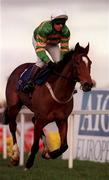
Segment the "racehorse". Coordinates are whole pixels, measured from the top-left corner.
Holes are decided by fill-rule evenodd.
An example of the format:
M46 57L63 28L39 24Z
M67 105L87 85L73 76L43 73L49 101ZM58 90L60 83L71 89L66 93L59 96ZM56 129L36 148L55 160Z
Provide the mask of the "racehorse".
M39 146L39 140L42 135L44 126L51 122L55 121L59 130L61 142L60 148L52 152L48 152L50 158L56 158L66 151L68 147L67 142L67 132L68 126L67 121L69 116L73 109L73 95L75 88L76 83L79 82L82 90L85 92L90 91L93 86L93 81L90 74L91 66L91 61L88 56L89 44L84 48L77 43L74 49L69 50L65 55L62 61L58 62L55 66L51 74L45 83L41 85L36 85L34 90L31 96L21 91L18 91L16 87L21 74L23 73L25 69L29 67L32 63L26 63L19 66L12 72L8 80L6 88L6 96L7 106L4 114L5 122L9 123L10 132L11 132L13 140L13 150L12 161L14 165L18 165L19 159L19 151L17 143L16 134L16 117L24 104L26 106L34 113L34 140L31 149L31 151L25 166L27 169L31 168L34 162L35 156L38 151Z

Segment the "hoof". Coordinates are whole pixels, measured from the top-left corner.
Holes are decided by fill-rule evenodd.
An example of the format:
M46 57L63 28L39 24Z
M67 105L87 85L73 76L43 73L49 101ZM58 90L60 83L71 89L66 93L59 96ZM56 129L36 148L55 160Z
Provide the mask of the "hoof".
M28 171L30 169L26 168L25 167L24 171Z
M34 162L34 160L35 156L33 156L30 154L25 166L25 168L29 169L33 166Z
M33 162L31 162L27 161L25 168L25 169L29 169L33 166Z
M11 159L11 164L14 166L18 166L19 164L19 160L17 160Z
M48 152L46 152L42 154L42 158L48 160L51 158Z

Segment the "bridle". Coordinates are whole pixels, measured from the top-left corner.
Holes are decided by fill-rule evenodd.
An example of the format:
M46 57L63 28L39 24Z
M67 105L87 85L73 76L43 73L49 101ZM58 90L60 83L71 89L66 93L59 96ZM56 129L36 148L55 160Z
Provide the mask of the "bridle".
M58 72L55 70L53 70L53 74L55 74L57 76L61 77L61 78L69 81L69 78L65 77L67 76L62 75Z
M61 74L61 73L58 72L56 70L53 70L53 74L55 74L57 76L68 81L68 82L70 82L70 83L76 83L76 82L79 82L79 80L77 76L77 67L76 67L77 65L76 65L76 62L72 63L72 67L74 69L73 79L69 78ZM91 60L88 58L88 56L82 53L82 54L79 55L82 60L82 57L86 57L88 61L89 71L90 72L90 64L91 64ZM73 58L73 56L75 56L75 55L72 55L72 58ZM75 57L74 57L75 58Z
M77 74L76 62L74 63L72 63L73 68L72 66L72 68L75 70L74 73L73 79L69 79L69 78L65 76L60 74L60 73L55 70L53 70L53 74L59 77L68 81L68 82L76 84L76 82L79 82L79 79L74 75ZM60 101L55 95L51 86L47 81L45 84L45 85L48 89L51 95L54 100L55 101L60 104L65 104L71 101L73 97L74 91L72 92L69 98L65 101ZM89 62L89 58L86 56L88 60L88 65L90 65ZM82 58L82 55L81 56Z

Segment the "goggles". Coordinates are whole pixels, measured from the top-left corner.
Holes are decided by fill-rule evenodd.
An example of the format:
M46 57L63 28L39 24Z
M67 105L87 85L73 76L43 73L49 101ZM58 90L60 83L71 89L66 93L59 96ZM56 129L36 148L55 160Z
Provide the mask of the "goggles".
M66 20L64 19L57 19L53 20L53 23L57 25L61 25L60 24L64 26L66 22Z

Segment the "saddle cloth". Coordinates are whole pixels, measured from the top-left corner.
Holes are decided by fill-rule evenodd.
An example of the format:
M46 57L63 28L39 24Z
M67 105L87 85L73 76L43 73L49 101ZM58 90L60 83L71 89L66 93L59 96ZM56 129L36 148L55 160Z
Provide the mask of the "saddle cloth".
M52 71L49 67L50 66L44 66L38 74L37 74L35 79L34 80L34 84L37 85L41 85L45 83L50 75ZM23 73L21 75L18 81L17 86L17 90L22 90L28 82L30 79L31 72L32 70L32 66L34 65L30 65L27 69L25 69Z

